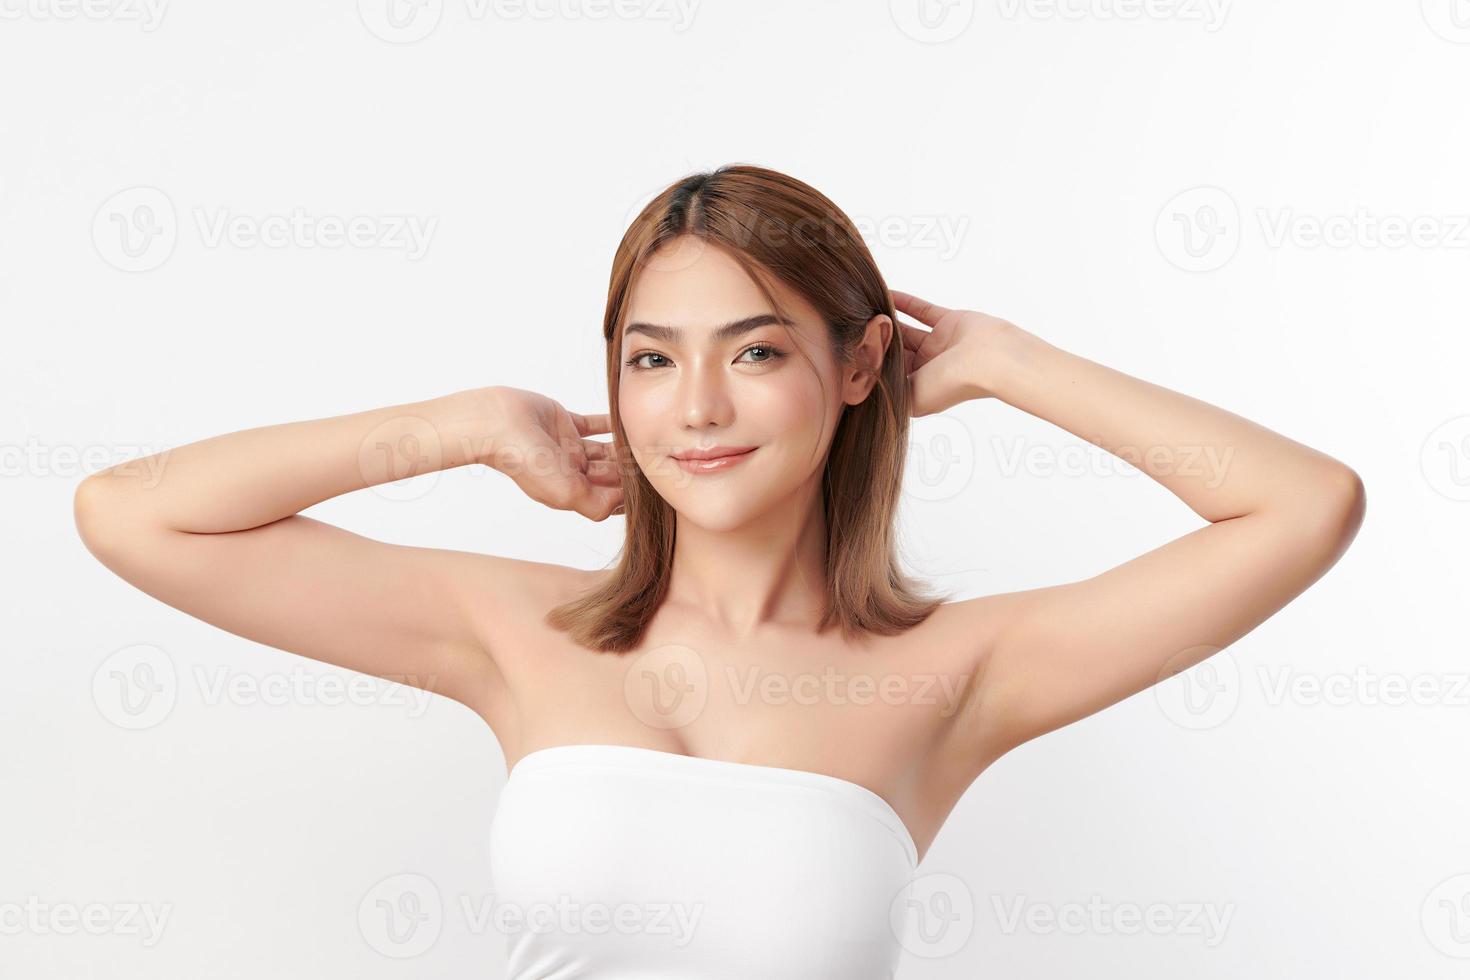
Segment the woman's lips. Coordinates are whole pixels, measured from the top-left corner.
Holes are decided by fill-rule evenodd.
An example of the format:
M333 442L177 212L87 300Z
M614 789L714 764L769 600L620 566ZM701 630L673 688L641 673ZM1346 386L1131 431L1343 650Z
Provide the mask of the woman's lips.
M758 447L739 453L706 460L671 457L682 470L692 473L706 473L726 469L739 464L753 455Z

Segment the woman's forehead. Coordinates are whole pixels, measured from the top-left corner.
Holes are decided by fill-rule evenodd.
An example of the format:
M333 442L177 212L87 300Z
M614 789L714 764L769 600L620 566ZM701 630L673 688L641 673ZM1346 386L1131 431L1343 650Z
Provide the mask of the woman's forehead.
M801 295L771 275L766 277L766 284L783 309L777 312L761 288L736 260L719 248L707 247L682 253L687 261L651 262L637 273L630 291L624 319L625 324L651 324L670 327L684 332L685 337L714 333L727 325L761 315L776 317L784 311L789 329L800 333L821 321L820 315Z

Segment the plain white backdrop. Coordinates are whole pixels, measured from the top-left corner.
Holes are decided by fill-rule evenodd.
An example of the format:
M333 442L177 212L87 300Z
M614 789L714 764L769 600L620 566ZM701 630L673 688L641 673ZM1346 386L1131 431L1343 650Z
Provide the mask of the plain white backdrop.
M4 675L0 695L0 976L7 978L489 978L503 975L485 847L505 764L492 732L463 706L237 638L153 600L92 559L72 526L72 490L87 472L223 432L397 404L490 383L534 388L581 412L607 411L601 322L612 253L638 205L680 175L736 161L775 167L816 185L860 224L892 288L1006 317L1065 349L1222 406L1347 462L1366 482L1369 514L1354 546L1325 579L1226 652L1166 684L1020 748L986 772L955 809L918 872L928 920L907 942L900 978L1461 977L1470 965L1470 797L1464 763L1470 711L1464 626L1470 483L1468 343L1470 6L1463 0L1269 3L1264 0L896 0L892 3L456 0L212 4L143 0L0 0L0 282ZM907 565L960 597L1073 581L1125 561L1202 523L1165 489L1085 441L1000 403L967 404L917 423L901 526ZM602 567L621 545L622 519L599 524L533 503L499 473L462 469L332 499L307 513L383 540Z

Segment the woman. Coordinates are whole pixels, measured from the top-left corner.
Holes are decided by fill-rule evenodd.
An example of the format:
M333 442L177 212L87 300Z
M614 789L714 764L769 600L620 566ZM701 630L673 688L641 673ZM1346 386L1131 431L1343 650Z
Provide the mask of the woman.
M853 224L819 191L771 169L734 165L680 180L647 205L626 233L615 258L604 322L610 414L581 415L533 392L502 385L356 414L256 428L188 444L151 465L121 466L84 480L75 497L79 533L100 561L149 594L225 630L308 657L439 692L477 711L500 739L510 771L492 829L492 875L510 947L509 977L889 977L899 957L907 885L950 810L981 772L1010 749L1139 692L1233 643L1298 595L1338 559L1363 520L1364 488L1347 465L1226 411L1070 354L998 317L944 308L887 287ZM1206 526L1088 580L955 602L923 594L897 567L894 530L909 420L976 398L997 398L1128 458L1207 521ZM429 470L482 463L508 475L535 501L597 520L624 513L627 537L615 568L596 570L376 542L298 514L324 499Z

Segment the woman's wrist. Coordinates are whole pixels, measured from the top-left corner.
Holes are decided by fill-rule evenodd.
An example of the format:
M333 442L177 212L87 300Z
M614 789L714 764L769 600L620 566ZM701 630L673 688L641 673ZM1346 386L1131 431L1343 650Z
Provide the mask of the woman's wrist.
M1034 376L1041 367L1040 363L1047 349L1052 347L1041 339L1008 321L996 320L988 324L983 343L977 345L970 368L971 381L977 392L976 397L993 397L1012 404L1010 395L1022 388L1030 377Z
M439 436L445 469L474 464L492 465L497 449L501 443L504 415L497 386L461 390L429 401L426 405L426 413Z

